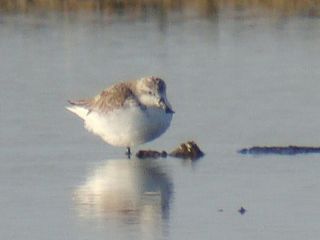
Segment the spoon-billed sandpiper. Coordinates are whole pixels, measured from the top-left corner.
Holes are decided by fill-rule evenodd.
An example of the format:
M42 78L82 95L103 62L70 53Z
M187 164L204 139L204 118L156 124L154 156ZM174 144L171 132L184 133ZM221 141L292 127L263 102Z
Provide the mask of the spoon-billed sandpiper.
M100 94L93 98L84 100L68 101L71 105L65 108L77 115L84 120L85 129L99 136L106 142L114 146L126 147L128 156L130 156L131 152L130 148L136 145L148 142L155 139L165 132L169 126L174 112L166 96L166 84L162 79L155 77L146 77L136 80L123 82L115 84L102 91Z

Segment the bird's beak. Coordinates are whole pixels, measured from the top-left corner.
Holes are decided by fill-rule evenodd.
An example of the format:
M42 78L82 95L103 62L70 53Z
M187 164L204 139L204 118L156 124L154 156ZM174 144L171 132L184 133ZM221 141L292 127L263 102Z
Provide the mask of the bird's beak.
M160 107L164 109L166 113L170 113L171 114L175 113L171 108L167 102L164 98L160 98L159 103Z

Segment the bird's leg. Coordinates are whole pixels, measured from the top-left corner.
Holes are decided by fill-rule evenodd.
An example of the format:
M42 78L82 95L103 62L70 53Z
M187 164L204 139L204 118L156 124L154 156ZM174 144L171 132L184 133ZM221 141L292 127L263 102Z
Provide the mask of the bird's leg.
M127 151L126 154L129 160L131 157L131 151L130 147L127 147Z

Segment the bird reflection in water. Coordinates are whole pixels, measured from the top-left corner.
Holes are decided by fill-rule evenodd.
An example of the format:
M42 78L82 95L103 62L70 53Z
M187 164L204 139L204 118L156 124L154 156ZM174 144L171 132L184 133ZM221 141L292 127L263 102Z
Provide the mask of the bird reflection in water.
M144 227L151 228L155 227L158 228L162 221L169 218L169 206L172 193L172 184L168 176L157 160L152 160L121 159L117 160L108 160L102 165L96 168L91 175L89 175L85 183L77 188L74 193L74 200L80 217L119 220L126 223L141 223Z

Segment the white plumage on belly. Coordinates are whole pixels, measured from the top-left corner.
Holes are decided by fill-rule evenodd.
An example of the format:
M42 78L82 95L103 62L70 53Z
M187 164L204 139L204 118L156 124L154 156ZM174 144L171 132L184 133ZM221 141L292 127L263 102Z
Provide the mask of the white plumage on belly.
M137 106L132 106L125 108L116 109L107 113L101 113L93 111L88 114L88 110L79 106L66 107L68 110L76 114L84 120L84 123L87 130L101 137L103 140L112 145L122 147L130 147L150 141L158 137L163 133L164 133L169 126L172 118L172 114L169 114L158 108L150 107L143 110Z

